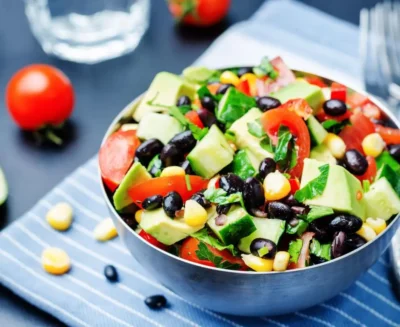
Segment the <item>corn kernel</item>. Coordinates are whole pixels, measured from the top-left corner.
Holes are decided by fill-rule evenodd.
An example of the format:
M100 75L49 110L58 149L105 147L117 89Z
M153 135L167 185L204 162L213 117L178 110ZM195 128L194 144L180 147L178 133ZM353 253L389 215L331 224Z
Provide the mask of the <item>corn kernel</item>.
M273 264L273 270L276 271L286 271L289 263L290 255L288 252L284 251L280 251L276 253Z
M257 76L254 74L250 73L246 73L240 77L240 82L245 81L247 81L250 89L250 94L253 96L257 95Z
M139 125L138 124L130 123L128 124L123 124L120 128L121 131L124 131L137 130Z
M183 176L185 175L185 171L182 167L176 166L170 166L165 168L164 168L160 175L160 177L181 176Z
M117 231L115 227L111 218L107 218L105 219L99 223L97 225L94 230L94 236L96 240L101 241L106 241L111 239L117 236Z
M372 228L375 232L378 235L383 232L386 228L387 226L386 221L380 218L367 218L366 220L366 224Z
M71 263L70 264L70 259L67 253L63 250L58 248L51 247L46 249L42 252L41 258L43 269L48 273L56 275L61 275L69 271Z
M373 133L368 135L363 139L362 143L362 147L364 151L365 154L374 157L376 157L380 155L384 149L386 145L384 141L381 136L377 133Z
M136 222L140 224L142 216L143 210L137 210L135 214L135 220L138 221Z
M272 259L265 259L255 256L251 254L242 254L242 258L245 264L249 267L255 271L260 272L265 272L272 271L273 267L273 264L274 260Z
M377 235L375 231L375 230L365 223L362 226L356 233L367 241L367 242L373 240Z
M59 202L61 203L58 203L49 210L46 215L46 219L50 226L55 229L61 231L67 230L71 225L72 224L73 216L73 210L71 206L67 203L63 202Z
M279 200L285 197L290 193L291 187L289 182L287 178L280 172L276 171L268 174L264 180L264 187L265 197L267 201L272 201Z
M337 135L332 133L328 133L327 137L325 138L324 143L328 148L331 153L336 159L340 159L343 158L346 151L346 146L343 140Z
M235 86L239 84L240 81L238 76L232 72L230 71L225 71L221 74L220 78L220 82L223 84L231 84Z
M189 200L185 202L184 216L184 220L188 226L201 226L205 224L207 220L208 217L207 212L201 205L194 200Z

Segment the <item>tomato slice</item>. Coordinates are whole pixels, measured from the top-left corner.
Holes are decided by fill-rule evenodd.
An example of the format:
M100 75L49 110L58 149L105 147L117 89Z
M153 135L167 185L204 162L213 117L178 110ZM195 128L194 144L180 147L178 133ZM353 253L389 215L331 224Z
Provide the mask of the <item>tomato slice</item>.
M296 139L296 145L298 146L297 165L288 173L294 178L300 178L303 169L304 159L309 157L310 153L310 135L307 127L303 119L301 118L295 113L284 108L276 108L278 109L273 109L266 112L261 116L261 121L265 131L272 137L276 135L280 126L283 125L289 128L290 131Z
M375 125L375 128L376 132L380 134L384 141L388 144L400 144L400 130L398 129L387 127L380 125Z
M356 92L354 92L348 96L346 101L348 105L352 108L362 107L364 105L369 102L369 101L368 97Z
M305 100L301 98L297 98L299 99L293 99L289 100L281 106L280 107L280 108L284 108L290 111L291 111L295 112L298 116L303 118L306 120L313 114L313 110Z
M319 77L317 76L305 76L304 79L310 84L315 85L322 88L327 87L326 83Z
M190 121L197 126L201 128L204 128L204 126L197 112L193 110L188 112L185 115L186 118Z
M117 131L108 138L101 148L99 154L99 162L101 174L104 182L109 189L109 190L114 191L119 185L133 162L136 150L140 144L140 142L136 135L136 131Z
M381 110L374 104L370 102L369 102L364 105L363 105L362 109L361 109L365 116L371 119L375 119L377 120L381 119Z
M327 120L334 120L338 122L342 122L350 118L352 114L352 112L348 110L345 114L338 116L333 116L326 114L322 109L316 116L319 121L322 122L326 121Z
M128 191L128 193L132 200L140 207L143 200L150 196L156 195L160 195L164 196L168 193L172 191L178 192L181 196L184 202L190 198L193 194L199 191L207 188L208 180L202 178L198 176L189 176L190 182L191 190L188 190L186 182L185 176L170 176L168 177L160 177L151 179L142 183L137 184L131 187Z
M249 82L248 80L244 80L240 82L236 87L239 91L249 96L251 96L251 94Z
M289 181L291 188L290 193L294 195L300 188L300 183L298 178L291 178L293 179L289 179Z
M377 172L377 166L375 158L371 156L367 156L366 158L368 162L368 168L365 174L359 176L355 175L361 182L364 180L368 180L372 183L374 180L376 176Z
M211 94L215 95L216 94L218 90L221 85L220 83L213 83L208 85L207 86L207 87Z
M346 102L347 91L347 87L341 84L334 82L331 85L331 99L340 100L344 102Z
M151 235L146 232L143 230L142 229L139 233L139 237L140 236L145 240L151 244L163 250L166 250L167 248L167 246L158 241L158 240Z
M180 257L186 260L203 265L211 267L215 267L215 264L208 260L202 260L198 258L196 252L198 248L200 241L194 238L190 237L184 241L180 250ZM227 261L234 264L238 264L241 266L241 270L247 270L246 266L242 259L234 256L227 250L220 251L207 244L206 243L207 248L216 256L222 257L223 261Z

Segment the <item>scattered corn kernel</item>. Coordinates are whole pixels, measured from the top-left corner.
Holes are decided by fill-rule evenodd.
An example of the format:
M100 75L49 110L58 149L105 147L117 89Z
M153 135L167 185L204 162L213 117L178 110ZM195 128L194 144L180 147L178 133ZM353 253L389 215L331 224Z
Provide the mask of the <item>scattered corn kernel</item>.
M120 128L121 132L122 131L137 130L139 125L138 124L130 123L128 124L123 124Z
M106 241L111 239L117 236L117 231L111 218L107 218L105 219L99 223L97 225L94 230L94 236L96 240L101 241Z
M336 159L340 159L343 158L346 151L346 146L343 140L337 135L332 133L328 133L328 134L324 141L325 144L328 148L331 153Z
M257 95L257 76L254 74L250 73L246 73L240 77L240 82L245 81L247 81L250 89L250 94L253 96Z
M182 167L176 166L170 166L163 169L160 175L160 177L180 176L184 176L185 175L185 171Z
M143 210L137 210L135 214L135 220L138 221L136 222L140 224L142 216Z
M362 147L364 151L365 154L374 157L376 157L380 155L384 149L386 145L384 141L381 136L377 133L373 133L368 135L363 139L362 143Z
M232 72L230 71L225 71L221 74L220 78L220 82L223 84L231 84L235 86L239 84L240 80L238 76Z
M290 193L291 187L289 182L287 178L280 172L276 171L268 174L264 180L264 187L265 197L267 201L272 201L279 200L285 197Z
M46 219L50 226L55 229L58 230L62 231L66 230L71 226L73 218L73 210L71 206L67 203L63 202L59 202L61 203L58 203L49 210L46 215Z
M367 224L365 222L362 226L356 233L367 241L367 242L373 240L377 235L374 229Z
M378 235L383 232L386 228L387 226L386 221L380 218L367 218L366 220L366 224L372 228L375 232Z
M260 272L266 272L271 271L273 270L273 266L274 260L272 259L265 259L255 256L251 254L242 254L242 258L245 264L249 267L255 271Z
M288 252L284 251L280 251L276 253L273 264L273 270L276 271L286 271L289 263L290 255Z
M207 211L198 203L194 200L189 200L185 202L184 216L184 220L188 226L200 226L205 224L207 220L208 216Z
M51 274L57 275L61 275L69 271L71 265L69 256L64 250L57 248L51 247L46 249L42 252L42 256L41 258L43 269L47 272Z

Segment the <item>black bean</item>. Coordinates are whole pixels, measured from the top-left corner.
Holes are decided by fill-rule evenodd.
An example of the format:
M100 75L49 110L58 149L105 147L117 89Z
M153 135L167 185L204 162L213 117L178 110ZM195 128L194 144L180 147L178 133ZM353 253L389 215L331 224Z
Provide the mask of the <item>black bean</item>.
M197 112L201 121L202 121L203 125L207 127L211 127L212 125L217 123L217 121L216 116L212 112L202 108L200 108Z
M218 226L222 226L226 224L228 218L225 214L222 214L218 215L215 219L215 224Z
M355 216L349 215L343 215L345 214L337 216L329 223L329 229L332 231L342 231L350 234L354 233L360 229L362 225L362 220L359 218Z
M175 217L175 213L181 209L183 205L183 201L181 196L177 192L173 191L171 191L164 197L163 202L163 207L165 212L169 217L173 218Z
M347 107L345 103L343 101L334 99L330 99L330 100L325 101L323 105L324 112L328 115L333 116L339 116L345 114L347 111Z
M276 168L276 162L271 158L266 158L262 160L259 167L259 176L262 180L263 179L270 173L275 172Z
M264 190L262 185L257 179L253 177L248 177L250 178L247 178L244 184L243 191L243 197L245 205L247 209L248 210L255 209L260 207L265 204L265 199Z
M187 175L195 175L195 173L192 168L189 161L187 160L185 160L181 165L181 166L184 170Z
M301 203L296 200L294 196L294 194L293 196L292 194L288 196L284 199L283 200L284 203L291 207L294 206L301 206Z
M288 225L290 225L292 227L296 227L300 221L298 218L294 217L292 218L288 221Z
M378 125L382 125L383 126L388 127L389 125L388 121L384 120L376 119L372 118L371 120L374 124Z
M367 243L367 241L357 234L350 234L352 235L348 235L345 242L346 243L347 251L348 252L349 252L353 251Z
M226 204L224 205L218 204L216 208L216 212L220 215L227 214L229 211L231 207L231 204Z
M183 106L190 106L191 104L191 100L188 96L182 95L184 96L179 97L179 99L178 99L176 104L178 107Z
M346 151L343 161L347 170L353 174L356 175L362 175L367 171L368 167L368 163L366 159L358 150L353 149L351 150Z
M183 154L175 145L171 144L166 144L162 149L160 154L160 158L162 162L164 167L174 166L179 165L183 158Z
M167 302L166 298L162 295L153 295L155 296L150 296L145 299L145 303L149 308L154 309L160 309L167 306Z
M172 144L176 146L181 152L186 153L190 152L195 146L197 141L196 140L193 136L191 131L187 130L176 135L169 141L169 144Z
M314 265L317 265L322 263L327 262L327 260L323 258L317 256L313 254L310 254L311 263Z
M315 220L309 224L309 229L315 233L315 238L322 242L327 242L332 240L332 234L329 229L328 226L333 217L329 217L320 218Z
M212 112L214 111L216 106L215 102L213 98L209 96L205 96L201 99L201 103L202 107Z
M229 174L221 176L219 181L220 187L228 193L226 194L231 194L239 192L242 192L244 187L244 181L238 176L232 173L227 173Z
M257 238L252 241L252 242L250 246L250 250L253 255L263 258L272 258L275 256L277 249L276 244L270 240L262 238Z
M400 144L395 144L397 145L391 145L389 148L389 152L390 154L396 161L400 162Z
M225 94L230 87L234 87L233 86L232 84L221 84L221 85L218 89L216 93L217 94Z
M331 255L333 258L337 258L345 254L346 252L346 235L344 232L340 231L340 232L335 233L332 244L331 245Z
M155 195L153 196L147 197L147 198L143 200L142 205L143 209L148 210L153 210L157 209L161 207L163 202L163 197L160 195Z
M118 278L118 273L116 269L113 265L106 265L104 269L104 274L105 276L109 281L114 282L118 281L119 277Z
M306 214L307 210L305 207L297 206L293 206L292 205L291 210L295 215L302 215Z
M243 68L239 68L237 74L239 78L245 74L249 73L253 73L253 68L249 67L241 67Z
M273 218L278 218L284 220L288 220L292 218L293 214L289 206L281 202L275 201L276 202L271 202L268 204L268 208L269 216Z
M198 192L194 194L193 194L191 198L193 200L200 204L203 208L207 208L211 207L211 202L205 198L203 192Z
M164 146L164 145L160 140L153 138L142 143L137 149L135 155L138 160L145 166L147 166L154 157L161 152Z
M261 96L257 101L257 106L261 111L265 112L272 109L279 107L281 104L281 102L277 99L272 97L266 96Z

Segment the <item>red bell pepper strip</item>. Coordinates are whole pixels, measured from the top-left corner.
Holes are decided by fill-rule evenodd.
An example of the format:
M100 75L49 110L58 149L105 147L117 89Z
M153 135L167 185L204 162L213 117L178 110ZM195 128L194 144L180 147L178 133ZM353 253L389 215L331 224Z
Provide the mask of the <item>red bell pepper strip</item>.
M200 128L204 128L204 126L197 112L193 110L186 113L185 116L188 120Z
M143 230L142 229L139 233L139 237L140 236L145 240L156 247L162 249L162 250L166 250L167 248L167 246L158 241L158 240L151 235L146 232Z
M347 87L341 84L334 82L333 82L331 86L331 99L339 100L345 102L346 102L347 91Z

